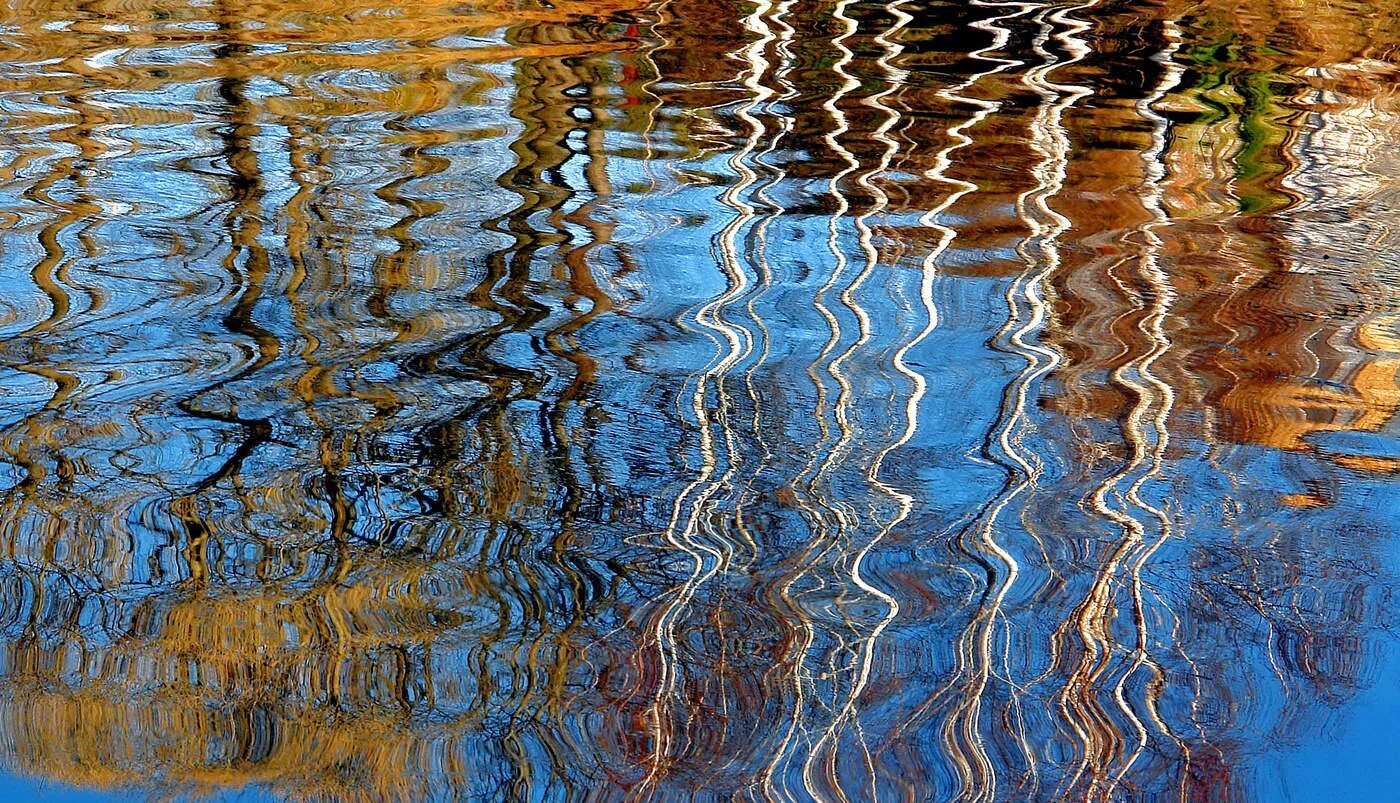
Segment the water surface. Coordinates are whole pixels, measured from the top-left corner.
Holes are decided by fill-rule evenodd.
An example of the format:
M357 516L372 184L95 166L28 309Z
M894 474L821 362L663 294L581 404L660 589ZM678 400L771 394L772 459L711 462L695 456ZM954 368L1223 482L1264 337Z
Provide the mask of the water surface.
M414 0L10 0L0 33L0 792L51 799L1012 801L1382 799L1398 786L1400 474L1400 5L1346 0L994 2L990 0Z

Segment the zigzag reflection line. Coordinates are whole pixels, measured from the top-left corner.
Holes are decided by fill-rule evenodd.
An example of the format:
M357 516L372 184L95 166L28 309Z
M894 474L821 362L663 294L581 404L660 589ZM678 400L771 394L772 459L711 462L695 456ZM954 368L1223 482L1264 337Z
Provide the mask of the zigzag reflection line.
M1002 102L981 99L962 94L983 80L1024 63L1018 60L993 58L990 54L1004 48L1010 39L1010 30L1002 25L1037 7L1029 3L1000 4L974 0L976 6L1011 9L1008 13L976 22L970 26L993 33L993 41L985 47L971 53L972 58L995 62L996 67L973 73L959 85L938 90L939 96L956 104L968 104L978 109L965 120L948 128L949 143L935 155L934 165L923 173L925 178L951 185L954 189L937 205L927 210L920 218L920 225L938 232L939 238L921 262L920 298L927 315L925 327L896 354L896 368L907 375L912 374L915 387L907 409L907 420L917 427L917 406L927 390L927 381L921 373L909 371L904 361L905 355L929 336L939 326L939 315L933 292L938 272L938 261L951 247L958 235L957 230L942 222L941 217L964 197L981 189L979 184L947 176L956 152L974 143L976 139L965 133L1001 108ZM891 739L897 738L910 726L946 691L946 687L920 706L898 727L893 730ZM960 776L969 777L973 771L956 748L948 751L949 759Z
M745 311L757 330L760 353L744 373L743 383L751 406L751 428L754 439L762 448L762 455L740 492L736 502L735 526L753 550L753 558L757 561L759 548L745 521L746 505L754 484L773 458L772 446L763 434L762 420L763 404L755 384L758 369L766 364L770 355L771 333L757 309L757 304L773 287L773 270L768 256L769 248L768 230L774 220L786 214L787 210L770 192L787 178L787 170L767 163L766 158L776 152L795 124L790 116L776 115L777 129L764 149L753 156L753 162L767 169L770 174L769 180L754 190L753 198L767 209L753 229L754 249L753 263L757 287L746 299ZM773 117L773 103L794 97L798 92L789 77L794 64L790 46L796 30L784 20L797 0L782 0L770 19L779 32L774 37L780 62L774 73L774 82L784 90L779 94L775 92L769 97L765 113Z
M1069 221L1050 207L1048 201L1064 188L1069 149L1061 118L1065 111L1090 91L1068 91L1047 81L1052 70L1074 62L1085 55L1055 32L1056 15L1044 8L1035 18L1042 28L1033 49L1044 61L1022 79L1043 98L1032 124L1032 143L1043 159L1032 171L1038 183L1017 199L1018 214L1030 230L1030 235L1017 249L1032 272L1020 274L1007 288L1008 320L994 339L1027 362L1006 392L995 438L1004 464L1015 476L984 514L976 536L979 549L1003 567L1002 579L990 590L959 642L958 671L948 688L961 681L967 686L945 722L942 739L961 781L960 800L988 800L996 798L997 775L983 742L981 718L982 699L994 673L993 649L1000 610L1019 576L1020 566L1014 554L996 539L997 523L1004 509L1035 486L1042 470L1034 454L1022 454L1021 447L1028 424L1026 413L1031 387L1059 364L1060 354L1029 339L1046 323L1046 305L1039 288L1060 264L1056 238L1069 227ZM1036 753L1020 730L1013 734L1025 760L1033 789L1037 784ZM1071 56L1061 62L1044 47L1052 36L1064 43ZM1019 686L1009 677L1005 678L1011 690L1011 712L1019 712ZM1002 663L1009 666L1009 655L1003 653Z
M769 251L768 230L774 220L785 214L787 210L770 192L787 178L787 170L769 165L771 179L754 191L754 198L768 208L768 214L753 228L756 253L754 262L760 288L750 295L746 303L747 314L760 332L761 356L745 371L744 382L753 410L752 426L754 435L764 450L764 454L741 494L735 513L736 528L745 533L745 496L773 456L771 446L763 436L761 422L762 401L754 383L755 372L768 360L771 337L757 309L758 300L771 288L773 271L768 257ZM764 767L755 785L768 799L795 800L788 791L785 779L777 773L785 756L794 749L797 732L801 726L806 701L801 659L793 663L790 685L793 695L791 714L775 748L773 757ZM772 77L783 92L770 97L767 111L771 114L773 103L790 99L799 93L789 76L796 64L790 47L797 30L785 21L796 0L782 0L772 16L772 22L779 32L776 36L776 52L780 62ZM814 623L790 594L794 578L780 587L779 594L787 609L798 621L799 636L790 654L804 657L815 637ZM765 157L775 153L795 125L791 116L781 115L777 117L778 129L765 149L753 157L756 164L766 165ZM756 539L749 537L754 546L757 559Z
M854 435L848 412L854 391L841 366L872 339L873 324L855 294L881 261L869 220L888 208L889 196L872 179L887 172L900 147L889 133L901 118L899 112L885 103L907 79L907 74L891 64L904 50L895 37L913 20L898 0L885 7L895 19L890 27L873 38L882 50L875 63L884 75L885 87L862 102L884 113L884 119L871 136L884 146L877 164L857 177L856 182L869 192L874 202L853 220L864 261L862 269L841 294L842 303L856 316L860 330L857 339L831 363L830 372L842 387L835 411L844 436L832 450L832 463L839 459ZM835 747L841 727L848 722L856 728L869 779L871 799L878 799L874 763L859 724L858 703L870 680L876 640L897 617L901 606L893 596L870 583L861 573L862 563L872 549L911 513L915 498L881 481L878 474L887 455L913 438L918 426L917 406L925 388L922 378L904 363L904 356L932 328L926 324L922 332L895 352L891 360L896 370L910 380L914 389L905 406L905 427L899 438L876 453L866 471L866 480L897 503L897 513L850 556L850 578L855 587L884 604L885 612L855 648L857 669L844 703L811 751L814 758L828 743L831 747L829 766L834 769ZM846 20L844 5L837 5L836 18Z
M1147 685L1146 712L1155 727L1185 751L1187 747L1162 720L1156 701L1165 682L1165 673L1150 655L1142 588L1141 568L1171 533L1172 525L1166 512L1141 498L1143 485L1160 473L1169 438L1166 419L1174 403L1174 389L1152 373L1152 365L1172 346L1163 326L1175 295L1156 258L1162 242L1155 230L1168 222L1161 201L1168 122L1153 107L1178 84L1183 71L1170 61L1179 43L1169 27L1169 45L1155 60L1167 66L1154 92L1137 104L1138 111L1153 122L1152 145L1141 156L1147 171L1141 197L1150 219L1137 229L1142 236L1141 274L1154 293L1147 314L1138 325L1153 344L1146 354L1115 369L1112 377L1138 397L1123 427L1134 451L1126 465L1097 488L1090 503L1094 511L1122 527L1125 535L1098 574L1088 596L1074 613L1080 637L1086 648L1060 696L1062 711L1075 710L1083 747L1078 767L1060 790L1066 796L1086 773L1090 775L1086 798L1107 800L1145 749L1149 739L1148 729L1127 698L1127 685L1138 669L1147 666L1156 679ZM1110 631L1117 607L1113 603L1119 567L1131 557L1128 568L1137 640L1132 662L1112 689L1114 702L1135 731L1135 746L1123 757L1116 775L1108 767L1120 752L1121 739L1092 695L1109 666L1117 644ZM1146 546L1147 525L1130 511L1111 508L1108 494L1143 467L1123 494L1125 502L1155 518L1160 535L1153 544ZM1151 417L1150 434L1144 419Z
M817 373L817 365L828 360L843 336L839 320L824 303L824 296L833 289L849 263L839 243L839 222L850 209L850 204L841 188L841 182L849 175L859 169L859 162L839 141L850 129L847 117L838 104L859 86L859 81L844 70L855 57L845 41L857 31L857 23L843 12L855 0L838 0L832 15L842 23L840 31L832 38L832 45L840 54L830 69L841 79L840 86L821 105L835 125L823 138L827 146L844 160L845 167L833 174L828 181L828 192L837 204L829 219L827 246L833 258L832 270L827 280L814 294L813 304L829 327L829 339L807 370L817 388L816 416L821 444L827 440L829 429L825 416L826 383ZM833 465L839 444L853 436L843 421L843 413L839 410L842 392L839 388L833 411L840 434L818 465L819 448L798 477L809 477L806 490L823 510L814 510L804 503L801 508L808 511L817 533L806 557L810 558L789 582L789 588L817 561L822 559L839 542L850 527L850 518L839 502L824 498L818 490L819 483ZM801 770L804 789L813 800L826 801L826 796L820 791L815 775L818 742L809 749ZM828 531L826 511L835 519L834 532ZM831 782L839 800L846 800L839 787ZM826 362L826 374L832 375L831 362Z
M769 66L762 52L774 37L762 20L773 6L765 0L757 3L745 22L745 28L759 37L741 50L740 57L748 66L743 83L754 95L735 114L750 127L743 146L729 157L728 164L741 178L721 195L721 201L738 213L718 235L717 261L727 280L726 290L700 307L694 315L695 323L712 333L723 349L697 377L690 408L699 428L701 465L696 477L677 495L663 539L672 547L686 554L692 563L690 574L657 615L652 634L657 651L660 677L647 716L647 729L653 746L646 774L633 792L638 799L646 796L655 786L674 748L674 736L668 728L673 719L671 708L678 682L679 649L675 640L675 624L701 586L723 569L733 548L727 541L721 549L700 540L701 518L710 499L719 491L733 470L733 460L725 476L715 479L720 457L707 402L712 382L719 399L718 424L724 432L724 446L732 447L723 377L732 367L742 361L752 348L752 336L747 330L726 320L723 308L744 293L750 281L737 256L736 233L755 217L755 208L743 200L742 194L758 177L744 159L757 150L766 128L751 112L773 93L760 80Z
M1139 744L1104 791L1104 798L1109 798L1148 744L1147 732L1127 703L1125 689L1132 676L1140 668L1147 666L1154 676L1145 704L1148 715L1159 732L1176 742L1190 767L1190 751L1185 742L1174 734L1162 718L1156 700L1165 683L1165 673L1149 653L1149 638L1143 600L1142 568L1173 532L1171 520L1166 511L1143 500L1140 494L1145 483L1160 474L1170 439L1167 421L1175 402L1174 388L1152 372L1152 366L1172 345L1164 326L1176 297L1168 277L1158 262L1158 252L1164 243L1155 230L1170 222L1162 206L1163 182L1166 176L1165 157L1170 122L1154 107L1180 83L1185 70L1173 61L1180 46L1179 34L1173 22L1167 21L1164 32L1169 44L1153 58L1165 68L1155 91L1138 103L1139 112L1153 123L1152 146L1142 157L1147 170L1142 202L1152 218L1140 228L1144 239L1142 273L1153 291L1152 307L1142 326L1151 337L1153 348L1141 361L1139 372L1145 382L1156 391L1157 404L1152 424L1156 436L1150 457L1151 465L1130 487L1126 499L1157 519L1160 535L1154 543L1141 551L1131 565L1130 578L1138 643L1133 663L1123 674L1114 692L1121 708L1139 729Z

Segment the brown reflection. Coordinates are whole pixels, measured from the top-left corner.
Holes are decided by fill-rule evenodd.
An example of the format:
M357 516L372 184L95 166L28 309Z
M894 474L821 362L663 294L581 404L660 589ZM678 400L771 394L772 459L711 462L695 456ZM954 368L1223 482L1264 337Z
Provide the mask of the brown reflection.
M1045 339L1064 356L1045 402L1048 408L1078 420L1074 472L1100 489L1083 503L1121 535L1065 547L1087 554L1062 570L1081 595L1057 632L1051 681L1061 688L1063 729L1075 769L1055 794L1104 800L1159 772L1178 779L1184 799L1235 799L1250 787L1231 772L1245 758L1218 701L1247 705L1261 687L1229 688L1239 677L1212 638L1180 629L1209 616L1223 622L1263 621L1280 686L1307 699L1334 699L1357 687L1361 602L1342 612L1307 605L1286 614L1277 606L1327 585L1326 570L1293 552L1308 533L1280 534L1289 547L1239 540L1225 549L1204 542L1192 551L1193 594L1178 601L1146 579L1162 545L1191 534L1189 500L1154 508L1135 495L1166 459L1203 447L1222 462L1240 446L1317 454L1353 471L1388 471L1389 457L1347 453L1357 441L1335 438L1340 433L1379 433L1393 426L1398 391L1392 323L1397 301L1385 279L1394 237L1370 212L1388 201L1388 157L1359 143L1395 141L1394 96L1385 82L1330 80L1356 69L1361 53L1338 53L1350 40L1326 30L1329 21L1287 13L1264 33L1257 18L1214 28L1231 11L1194 7L1167 39L1182 80L1152 105L1171 122L1165 147L1153 148L1136 110L1126 104L1095 103L1071 129L1083 144L1056 209L1072 221L1078 245L1048 283L1054 309ZM1298 493L1281 486L1279 502L1299 510L1331 505L1326 488ZM1173 724L1159 718L1173 697L1211 713ZM1273 62L1254 48L1228 36L1241 30L1287 52ZM1165 217L1152 223L1153 203L1142 207L1143 187L1153 188ZM1144 411L1157 418L1158 434L1143 445ZM1154 467L1139 480L1133 473L1150 450ZM1334 592L1364 598L1361 585L1340 584ZM1280 715L1276 733L1289 734L1298 722ZM1086 562L1097 576L1087 587L1080 581ZM1309 644L1306 659L1289 654L1298 644ZM1136 167L1128 159L1152 155Z
M1175 346L1161 359L1182 404L1173 425L1201 436L1291 450L1314 448L1309 436L1327 432L1380 430L1392 420L1400 400L1392 321L1397 301L1380 274L1393 238L1388 229L1352 230L1361 249L1344 247L1330 226L1346 216L1365 222L1365 206L1380 197L1388 164L1380 151L1356 150L1361 143L1393 140L1396 131L1395 98L1382 83L1351 77L1366 70L1366 53L1350 14L1313 16L1272 8L1254 13L1195 10L1192 21L1217 13L1230 20L1229 30L1259 41L1258 48L1238 47L1245 60L1269 43L1291 38L1290 64L1316 64L1290 72L1277 97L1251 101L1234 93L1251 87L1256 70L1278 65L1253 61L1225 66L1245 73L1233 79L1245 89L1201 88L1219 75L1210 62L1196 68L1183 57L1195 87L1184 87L1159 105L1170 113L1195 116L1173 125L1171 148L1164 154L1166 203L1174 222L1163 236L1175 300L1169 324ZM1104 380L1137 338L1136 279L1120 277L1112 253L1071 267L1054 280L1061 310L1052 328L1070 359L1053 406L1073 415L1118 418L1130 403L1121 389ZM1133 212L1103 204L1115 191L1080 180L1074 184L1087 190L1082 208L1066 201L1067 214L1089 230L1133 219ZM1133 171L1113 168L1108 154L1085 157L1110 182ZM1258 190L1281 199L1277 216L1262 215L1274 203L1250 200ZM1221 103L1245 103L1244 118L1220 115ZM1131 131L1130 121L1100 120L1099 130ZM1329 455L1359 467L1356 455ZM1254 129L1251 102L1265 123Z
M610 52L635 46L584 23L633 6L301 4L221 5L91 3L13 8L11 22L27 32L15 61L63 51L74 68L12 78L6 89L61 101L9 120L14 127L61 126L47 138L78 152L49 160L29 195L51 215L36 230L35 283L49 295L51 311L27 333L55 330L51 352L31 352L26 369L54 381L48 407L6 433L6 449L29 475L5 494L7 573L3 754L8 768L82 785L166 787L175 795L263 784L278 794L311 799L416 799L490 789L522 795L544 775L567 792L569 774L547 766L565 752L556 724L567 715L582 646L597 639L587 597L609 580L577 555L577 511L597 495L568 406L586 402L596 363L572 335L611 306L594 273L609 230L593 213L610 190L603 167ZM211 374L191 396L162 393L97 412L69 402L92 378L76 372L84 329L131 314L128 299L72 305L93 267L69 278L67 264L100 256L83 232L105 208L83 197L83 178L118 140L126 150L163 146L126 136L162 124L190 126L201 152L184 159L218 200L177 220L196 240L172 243L173 259L220 266L224 278L191 271L182 296L211 310L227 332L206 334L207 353L131 354L129 369ZM483 225L509 234L513 245L492 251L483 280L440 262L427 227L440 224L444 205L420 195L453 166L434 152L480 132L433 131L432 116L505 88L522 135L498 186L519 196L514 209ZM418 374L458 375L476 398L440 412L422 382L393 389L363 376L385 359L418 366ZM137 459L126 456L170 436L172 408L207 423L176 453L213 455L201 463L122 476ZM568 371L564 382L487 354L495 337L545 326L548 349ZM381 113L389 117L372 141L394 156L386 179L364 173L345 132ZM473 342L453 341L454 312L420 305L424 288L473 301L466 322L502 321ZM396 416L438 417L407 456L378 440ZM570 297L557 305L531 289L545 265L567 275ZM364 266L350 242L368 229L394 246ZM124 543L135 522L168 538L151 551ZM538 397L550 409L542 424L511 404ZM584 162L585 186L573 190L561 172L572 159ZM387 71L392 86L359 85L354 69ZM138 93L111 115L95 115L111 92ZM444 588L461 589L480 610L442 603ZM534 564L534 542L548 540L553 559ZM398 475L366 467L366 457L398 464ZM293 192L279 188L283 147ZM588 231L592 240L571 244L570 226ZM75 198L50 196L50 187L71 185ZM582 297L592 306L580 315L566 311ZM285 309L293 335L275 327ZM162 107L156 94L187 99ZM547 521L553 535L525 529ZM417 509L392 515L389 503Z

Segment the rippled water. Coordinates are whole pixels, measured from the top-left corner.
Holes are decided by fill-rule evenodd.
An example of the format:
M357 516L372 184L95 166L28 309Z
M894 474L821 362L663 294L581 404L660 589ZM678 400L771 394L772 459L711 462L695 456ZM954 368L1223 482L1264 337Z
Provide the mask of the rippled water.
M1394 609L1400 559L1400 6L1388 1L670 0L10 0L0 21L0 489L0 758L7 795L336 799L927 801L1382 799L1400 785L1400 646Z

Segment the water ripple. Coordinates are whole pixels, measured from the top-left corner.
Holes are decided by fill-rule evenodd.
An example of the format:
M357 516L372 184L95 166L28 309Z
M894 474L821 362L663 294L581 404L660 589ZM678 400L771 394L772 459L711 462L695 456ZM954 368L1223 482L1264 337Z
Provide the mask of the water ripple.
M1393 535L1400 470L1400 296L1396 295L1400 42L1394 4L1068 0L641 0L496 2L69 0L13 4L0 26L0 278L0 787L17 795L79 786L113 798L258 796L326 800L1312 800L1347 793L1384 796L1395 658Z

